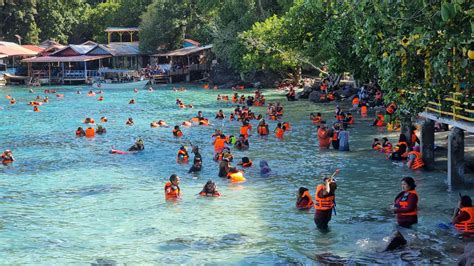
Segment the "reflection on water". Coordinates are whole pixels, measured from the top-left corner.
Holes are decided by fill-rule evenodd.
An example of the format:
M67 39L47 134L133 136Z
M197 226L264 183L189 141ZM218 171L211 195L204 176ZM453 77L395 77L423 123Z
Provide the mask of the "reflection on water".
M245 156L257 163L245 172L248 182L234 186L217 176L218 166L212 161L213 151L210 137L216 127L235 136L239 131L239 123L229 121L212 121L213 126L183 128L184 138L174 139L169 128L149 128L150 121L162 119L172 126L192 117L200 110L211 119L219 108L227 114L234 108L231 103L215 102L217 94L231 94L231 91L216 91L190 88L185 92L173 92L170 87L160 87L153 92L141 91L137 94L126 90L104 91L105 101L99 102L93 97L75 94L76 87L60 88L57 92L66 94L64 99L54 99L42 106L40 113L33 113L26 103L41 93L29 94L25 88L15 87L0 91L0 99L11 93L19 102L11 107L1 100L0 149L12 149L17 160L14 164L0 168L0 264L23 263L94 263L98 265L129 263L281 263L285 264L326 263L366 264L371 263L430 263L453 264L465 241L461 240L451 231L437 228L439 222L447 223L457 200L457 192L472 194L472 190L447 192L444 173L414 173L402 166L394 164L382 155L371 151L370 144L373 137L382 137L385 133L369 127L370 119L362 119L355 114L356 124L349 130L351 152L321 151L317 148L316 127L309 122L310 112L321 112L328 121L333 115L333 106L310 104L305 101L286 103L281 92L264 91L269 101L280 100L285 104L284 121L292 122L292 131L287 133L282 141L270 136L263 138L253 135L250 139L250 151L233 151L236 162ZM330 231L324 234L316 230L313 220L314 211L303 212L295 210L295 193L300 186L309 187L312 195L322 175L331 173L337 168L342 169L338 177L337 212L330 224ZM391 252L380 251L395 228L395 218L389 208L400 189L400 178L407 175L414 176L420 197L419 224L412 230L402 230L409 243L407 248ZM203 171L198 174L187 174L190 165L179 165L174 161L180 145L190 146L190 141L200 147L203 158ZM101 116L108 116L107 134L90 139L76 138L74 132L85 117L93 117L97 122ZM164 203L163 184L173 172L182 176L183 201L175 203ZM139 135L145 142L145 152L133 155L113 155L108 153L111 147L127 149ZM223 197L216 199L203 199L196 195L208 179L214 179ZM267 178L261 177L258 165L259 160L267 160L273 174ZM194 109L179 109L174 105L177 98L194 105ZM124 126L127 117L133 117L136 126ZM265 107L254 107L255 114L265 114ZM275 121L268 121L272 132L276 125ZM136 99L136 105L127 104L132 97Z

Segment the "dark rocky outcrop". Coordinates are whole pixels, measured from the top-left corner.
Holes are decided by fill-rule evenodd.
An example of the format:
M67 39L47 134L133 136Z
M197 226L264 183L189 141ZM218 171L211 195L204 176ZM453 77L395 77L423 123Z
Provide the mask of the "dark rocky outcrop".
M385 251L392 251L405 246L407 243L406 239L403 236L399 231L395 231L388 242L388 244L384 250Z

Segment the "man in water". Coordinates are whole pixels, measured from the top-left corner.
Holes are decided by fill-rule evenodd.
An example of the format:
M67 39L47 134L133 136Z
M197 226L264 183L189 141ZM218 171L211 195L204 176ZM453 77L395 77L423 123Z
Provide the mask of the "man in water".
M133 146L132 146L127 150L130 151L140 151L144 150L144 143L142 139L140 138L138 138Z
M314 218L315 223L320 230L328 230L328 224L331 219L333 210L335 206L335 192L337 188L337 184L332 177L325 177L323 180L324 183L317 186L316 189L314 204L316 210Z

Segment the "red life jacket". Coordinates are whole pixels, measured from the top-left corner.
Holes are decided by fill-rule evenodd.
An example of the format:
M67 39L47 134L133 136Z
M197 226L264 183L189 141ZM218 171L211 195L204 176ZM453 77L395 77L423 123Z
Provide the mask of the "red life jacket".
M405 199L409 198L402 195L401 197L396 200L396 202L400 207L401 209L409 207L408 206L408 202L409 201L405 200L402 201L403 198L407 198ZM410 216L417 215L417 207L414 211L406 213L399 213L399 215L406 216ZM413 194L417 196L418 197L416 190L412 190L408 191L409 194Z
M415 151L412 151L408 153L408 156L412 154L415 155L415 158L411 164L411 168L412 170L416 170L422 168L424 165L424 163L419 152Z

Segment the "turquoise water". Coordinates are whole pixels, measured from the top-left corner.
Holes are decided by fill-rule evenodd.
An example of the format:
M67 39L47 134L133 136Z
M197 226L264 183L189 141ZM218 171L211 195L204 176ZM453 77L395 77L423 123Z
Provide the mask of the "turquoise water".
M210 136L216 128L222 128L226 134L238 134L238 122L211 120L214 126L183 128L184 138L172 138L171 128L149 128L150 121L163 119L171 126L191 118L200 110L211 119L220 108L228 115L233 105L215 100L218 93L231 95L231 91L216 91L190 87L184 92L173 92L170 87L156 87L156 91L105 90L103 103L86 95L87 87L79 95L74 93L81 87L56 87L66 97L58 99L49 93L50 102L40 107L41 113L34 113L26 103L43 92L28 93L28 89L20 87L0 88L0 116L0 150L11 149L17 159L12 165L0 166L0 264L23 263L89 263L103 258L121 263L224 263L228 264L251 263L403 263L407 262L452 264L465 243L452 232L438 229L436 224L449 221L460 192L474 194L470 191L447 191L444 173L415 173L388 160L370 150L371 139L387 134L367 126L370 119L361 119L357 114L355 128L350 129L350 152L320 151L317 144L316 129L308 119L310 112L322 112L324 117L332 117L334 106L311 104L305 101L285 102L283 92L264 90L269 101L281 101L285 107L284 120L292 122L293 130L281 141L272 136L261 138L255 135L256 120L252 122L255 136L250 136L250 151L233 151L237 163L243 155L250 157L257 165L246 171L247 183L232 185L217 176L218 166L212 159L213 149ZM395 227L395 218L389 209L400 189L400 178L407 175L414 176L420 197L419 224L412 230L401 231L410 242L409 248L389 253L378 252ZM322 173L328 173L341 168L338 178L337 211L330 224L331 231L325 234L316 230L313 220L314 210L303 212L295 210L295 193L300 186L309 187L312 195ZM204 162L202 172L196 175L187 174L190 165L179 165L174 161L180 144L189 145L188 141L200 146ZM74 132L86 117L93 117L98 122L101 116L108 116L107 134L90 139L76 138ZM180 174L183 199L176 203L166 203L162 187L172 173ZM135 155L113 155L108 153L112 145L119 149L127 149L138 135L145 140L145 151ZM215 180L223 197L209 199L196 196L208 179ZM259 177L258 161L266 159L275 174L269 178ZM176 97L194 105L194 109L178 109L175 104ZM11 107L5 98L9 93L19 102ZM136 126L125 126L127 117L133 117ZM265 107L252 107L256 113L265 114ZM136 105L127 104L131 98L136 98ZM277 123L269 121L271 131Z

